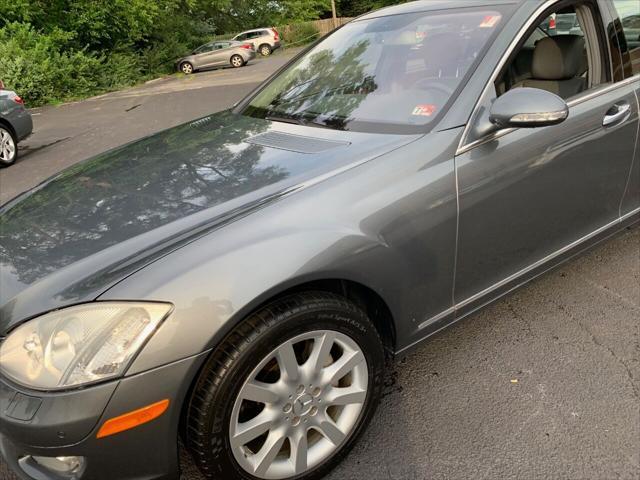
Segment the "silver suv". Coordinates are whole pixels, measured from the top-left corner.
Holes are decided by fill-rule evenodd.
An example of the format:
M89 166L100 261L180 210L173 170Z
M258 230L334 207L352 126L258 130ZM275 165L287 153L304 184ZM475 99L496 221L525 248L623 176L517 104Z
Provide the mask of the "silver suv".
M260 28L243 32L235 36L232 40L244 42L252 43L257 52L264 56L268 56L275 50L281 46L279 32L274 28Z

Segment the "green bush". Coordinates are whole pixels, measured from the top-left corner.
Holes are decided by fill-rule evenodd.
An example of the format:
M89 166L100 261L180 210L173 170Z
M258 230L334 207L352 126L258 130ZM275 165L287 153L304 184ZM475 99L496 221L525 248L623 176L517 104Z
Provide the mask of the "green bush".
M0 28L0 77L7 87L20 93L30 107L85 97L108 91L126 87L155 76L172 72L176 58L208 40L207 30L204 26L199 30L193 28L182 38L178 35L166 37L146 46L119 45L105 53L91 53L84 49L78 50L73 48L74 34L57 29L49 33L39 32L29 24L15 22Z
M297 46L312 42L318 38L319 33L312 23L302 23L290 25L282 30L281 34L283 42L288 46Z
M94 92L99 85L100 72L103 66L103 59L81 50L65 50L66 46L74 37L71 33L55 30L48 34L37 33L29 24L11 23L0 29L0 75L7 86L20 92L29 104L33 106L53 101L59 101L74 96L81 96Z

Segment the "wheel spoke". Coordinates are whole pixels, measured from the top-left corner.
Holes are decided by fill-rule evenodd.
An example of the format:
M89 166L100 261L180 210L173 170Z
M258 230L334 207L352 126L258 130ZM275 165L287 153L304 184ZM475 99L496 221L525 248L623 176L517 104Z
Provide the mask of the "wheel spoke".
M272 426L274 422L274 416L266 411L263 411L251 420L239 424L235 433L230 440L237 446L242 446L253 440L268 431Z
M256 455L255 468L255 474L260 475L264 475L273 462L280 450L284 442L285 438L281 433L273 431L269 433L269 434L264 444L260 450Z
M286 380L294 381L298 380L299 368L293 347L292 342L285 342L277 351L276 356L281 373Z
M321 336L316 338L314 341L314 345L311 353L306 363L314 372L318 372L323 368L325 363L328 358L335 339L335 333L328 331Z
M291 458L294 468L295 474L299 474L305 472L308 465L307 454L308 446L307 433L306 429L291 437L290 436L291 454Z
M334 383L341 379L355 367L359 364L364 361L364 355L359 351L345 351L341 357L333 364L326 368L325 381L328 383Z
M272 404L278 402L279 396L273 389L273 385L255 380L253 380L245 385L240 393L240 397L246 400L267 404Z
M319 421L318 427L321 433L335 446L339 446L342 441L345 437L345 435L333 421L329 418L325 416L324 418Z
M341 388L332 387L325 396L326 405L337 405L360 404L364 403L367 391L354 386L349 387Z

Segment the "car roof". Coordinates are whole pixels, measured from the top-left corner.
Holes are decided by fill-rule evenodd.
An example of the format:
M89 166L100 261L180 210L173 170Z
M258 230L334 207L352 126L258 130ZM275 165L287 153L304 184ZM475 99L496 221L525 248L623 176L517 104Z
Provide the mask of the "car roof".
M236 35L236 36L239 35L246 33L248 33L265 30L270 30L270 27L263 27L261 28L257 28L244 31Z
M358 17L358 20L365 19L375 18L392 15L440 10L474 7L487 7L495 5L507 5L520 4L529 0L420 0L383 8Z

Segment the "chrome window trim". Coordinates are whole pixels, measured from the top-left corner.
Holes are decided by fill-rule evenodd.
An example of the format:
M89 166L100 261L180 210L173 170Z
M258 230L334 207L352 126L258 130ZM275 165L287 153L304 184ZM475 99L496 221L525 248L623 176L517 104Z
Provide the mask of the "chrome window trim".
M535 262L471 296L455 304L451 307L436 315L422 322L418 326L418 331L422 329L472 303L485 297L494 291L514 281L532 271L543 266L554 259L598 235L620 224L636 215L640 214L640 208L636 208L586 235L570 243ZM408 348L414 344L404 348L404 350Z
M471 142L467 143L469 132L472 125L472 121L476 116L480 107L480 103L487 93L490 87L494 85L498 75L505 65L508 59L522 39L523 35L529 30L539 16L554 5L563 0L548 0L537 9L518 32L503 55L477 100L465 127L455 154L457 156L469 151L476 147L499 138L519 129L517 128L511 128L499 130ZM600 88L586 92L582 95L570 100L567 104L570 108L617 89L628 85L640 80L640 73L619 82L605 84Z

